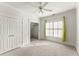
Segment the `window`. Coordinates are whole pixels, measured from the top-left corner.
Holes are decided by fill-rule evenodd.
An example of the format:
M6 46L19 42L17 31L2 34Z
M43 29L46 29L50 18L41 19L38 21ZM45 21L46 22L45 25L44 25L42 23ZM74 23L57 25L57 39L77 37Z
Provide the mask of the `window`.
M46 36L54 37L57 38L61 38L62 37L63 29L64 25L63 27L64 23L61 19L60 21L56 21L52 22L50 21L48 22L47 20L46 25Z

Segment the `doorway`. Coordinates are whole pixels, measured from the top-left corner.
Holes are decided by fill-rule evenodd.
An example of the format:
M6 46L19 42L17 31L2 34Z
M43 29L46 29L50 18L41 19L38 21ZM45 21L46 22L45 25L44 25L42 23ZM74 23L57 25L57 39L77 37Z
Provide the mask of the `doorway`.
M37 23L31 22L30 27L30 35L31 41L38 40L39 32L38 28L39 30L39 24Z

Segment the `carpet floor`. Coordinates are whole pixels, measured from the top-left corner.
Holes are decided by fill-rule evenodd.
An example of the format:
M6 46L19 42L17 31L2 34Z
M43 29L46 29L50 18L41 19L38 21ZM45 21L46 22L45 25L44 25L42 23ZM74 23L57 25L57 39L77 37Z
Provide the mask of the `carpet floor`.
M8 52L2 54L1 56L78 56L78 54L75 48L73 47L68 46L56 43L48 41L40 40L34 40L36 41L32 41L32 43L28 46L23 47L12 50Z

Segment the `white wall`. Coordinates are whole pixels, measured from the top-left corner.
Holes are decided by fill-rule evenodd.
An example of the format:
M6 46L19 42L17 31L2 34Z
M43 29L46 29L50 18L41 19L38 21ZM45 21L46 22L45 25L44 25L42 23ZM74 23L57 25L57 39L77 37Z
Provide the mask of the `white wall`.
M52 38L49 38L47 39L53 41L58 42L64 44L75 46L76 46L76 40L77 42L76 33L77 33L76 30L76 9L74 9L60 13L56 14L53 16L54 15L50 16L41 18L40 23L40 39L45 39L44 34L44 20L54 20L54 18L58 18L64 16L66 16L67 20L66 18L66 22L67 26L66 24L67 28L67 34L66 41L65 42L61 42L61 40Z
M77 5L77 50L79 54L79 2Z

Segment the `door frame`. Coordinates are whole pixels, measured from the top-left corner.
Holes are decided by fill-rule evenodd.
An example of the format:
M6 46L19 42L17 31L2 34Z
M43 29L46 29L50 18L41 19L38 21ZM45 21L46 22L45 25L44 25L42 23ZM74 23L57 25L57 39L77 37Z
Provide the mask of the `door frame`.
M38 25L38 40L40 40L40 31L39 33L40 26L38 22L33 22L31 21L29 25L30 31L29 30L30 37L29 35L30 39L30 43L31 41L31 23L37 23Z

